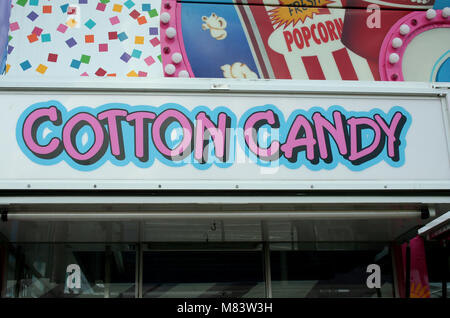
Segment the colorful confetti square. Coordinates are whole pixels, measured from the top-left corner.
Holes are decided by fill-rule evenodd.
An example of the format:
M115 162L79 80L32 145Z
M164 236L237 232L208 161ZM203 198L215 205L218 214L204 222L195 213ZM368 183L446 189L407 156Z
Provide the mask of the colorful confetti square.
M133 10L129 15L134 19L137 19L140 15L140 14L137 10Z
M158 55L158 59L162 64L162 59L161 55Z
M90 62L91 56L87 55L84 55L84 53L81 57L80 62L84 64L89 64Z
M79 0L79 4L87 4L88 2L88 0Z
M85 43L94 43L95 39L94 35L85 35Z
M69 27L63 24L60 24L57 29L57 31L62 32L60 33L65 33L67 30L68 28Z
M151 11L151 4L147 3L148 4L142 4L142 11Z
M122 10L123 6L119 4L114 4L112 11L117 12L119 12L119 14Z
M87 72L83 72L80 76L86 77L84 76L89 76Z
M31 21L35 21L39 16L38 14L33 11L31 11L27 16L27 18L31 20Z
M107 74L108 77L116 77L116 73L110 73L112 74Z
M52 12L52 6L50 5L44 5L42 8L42 12L45 14L51 14Z
M79 69L79 68L81 64L81 62L77 60L73 59L70 65L72 68Z
M58 58L58 55L57 54L49 53L47 61L48 60L50 62L57 62Z
M30 6L38 6L39 4L39 0L30 0L29 3Z
M11 54L14 49L14 47L10 45L8 45L8 49L7 50L8 54Z
M152 10L148 12L151 19L152 18L158 16L158 13L156 9L152 9Z
M19 64L21 67L23 71L25 71L31 68L32 67L29 61L27 60Z
M65 4L61 6L60 6L62 13L66 13L68 11L69 5L70 4Z
M27 37L30 43L32 43L38 41L38 36L35 34L33 33L27 36Z
M104 43L103 44L99 44L99 52L107 52L108 50L108 44Z
M142 25L147 23L147 18L146 20L145 16L140 16L137 20L139 25Z
M128 37L126 33L124 32L120 32L122 33L118 34L118 37L121 42L127 39L128 39Z
M160 40L156 37L154 37L154 38L150 40L150 44L151 43L153 47L155 47L160 44Z
M41 39L42 42L50 42L51 40L51 34L49 33L45 34L42 34Z
M109 40L114 40L118 39L118 36L117 32L108 32L108 36Z
M6 75L9 71L11 67L11 65L10 64L6 64L5 74L6 72Z
M147 72L139 71L138 74L139 77L147 77L148 73Z
M71 48L77 44L76 40L73 37L65 41L69 48Z
M100 2L106 4L110 2L110 0L100 0Z
M156 27L150 27L149 30L149 34L152 35L158 35L158 28Z
M136 36L135 39L135 44L144 44L144 37L142 36Z
M41 64L37 67L36 71L41 74L43 74L47 71L48 67L42 64Z
M17 3L17 5L19 5L23 7L27 4L28 0L19 0L15 3Z
M129 54L125 53L124 52L120 58L122 60L127 63L128 63L128 62L131 58L131 56Z
M100 76L104 76L107 72L107 71L101 68L99 68L95 73L95 75Z
M70 15L76 15L77 13L77 8L72 6L69 6L67 10L67 14Z
M135 4L133 1L129 0L124 3L124 4L128 9L132 8Z
M149 66L155 63L155 61L152 56L148 56L148 57L144 59L145 63Z
M142 51L135 49L134 49L131 56L135 58L139 58L138 59L141 57Z
M101 11L105 11L106 7L106 4L104 3L98 3L96 9L96 10Z
M138 74L133 70L131 71L126 75L129 77L138 77Z
M44 30L38 27L35 27L32 32L32 34L37 34L35 35L40 36L43 31Z
M90 29L91 29L96 25L95 21L94 21L91 19L89 19L85 24L85 26L89 28Z
M109 19L111 24L114 25L118 24L119 22L120 24L120 21L118 17L119 16L115 16L113 17L112 17Z
M10 24L10 29L11 31L15 31L19 29L20 29L18 22L15 22Z

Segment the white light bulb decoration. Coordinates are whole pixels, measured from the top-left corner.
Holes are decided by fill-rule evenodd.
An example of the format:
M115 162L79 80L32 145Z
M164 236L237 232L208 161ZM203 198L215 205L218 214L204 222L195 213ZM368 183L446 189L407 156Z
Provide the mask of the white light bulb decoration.
M450 7L445 7L442 11L442 15L444 18L448 18L450 15Z
M166 31L166 36L171 39L175 37L176 36L176 32L175 28L171 27L169 27Z
M189 78L190 77L188 72L185 70L183 70L178 73L178 77L187 78Z
M172 57L172 61L176 64L180 63L182 60L182 55L178 52L177 52L173 54Z
M161 14L160 18L162 23L166 24L169 23L171 17L169 13L167 12L165 12Z
M403 41L399 38L397 37L393 39L392 43L392 47L395 48L399 48L403 45Z
M427 19L430 20L434 19L435 18L437 14L436 10L432 9L428 9L430 10L427 10L426 15Z
M391 54L390 54L389 58L389 62L392 64L394 64L398 62L399 62L400 58L398 54L397 53L393 53Z
M165 67L165 73L169 75L173 75L175 73L176 69L176 67L172 64L167 64Z
M405 35L409 33L410 31L410 27L406 24L402 24L400 27L400 34Z

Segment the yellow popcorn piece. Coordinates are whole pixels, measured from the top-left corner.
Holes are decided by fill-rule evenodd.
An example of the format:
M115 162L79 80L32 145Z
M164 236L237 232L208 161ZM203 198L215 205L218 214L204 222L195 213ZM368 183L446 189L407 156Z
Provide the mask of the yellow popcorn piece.
M41 64L37 67L36 71L42 74L44 74L48 68L48 67L42 64Z
M135 44L144 44L144 36L136 36L135 39Z
M138 77L138 74L133 70L127 74L127 77Z

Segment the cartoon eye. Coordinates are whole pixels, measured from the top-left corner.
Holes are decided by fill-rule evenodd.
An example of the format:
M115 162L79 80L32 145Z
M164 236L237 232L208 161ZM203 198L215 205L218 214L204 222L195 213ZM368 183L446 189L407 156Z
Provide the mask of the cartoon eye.
M215 19L216 15L215 13L214 13L212 13L212 17L214 17Z
M205 21L207 20L207 17L206 16L202 16L202 20Z

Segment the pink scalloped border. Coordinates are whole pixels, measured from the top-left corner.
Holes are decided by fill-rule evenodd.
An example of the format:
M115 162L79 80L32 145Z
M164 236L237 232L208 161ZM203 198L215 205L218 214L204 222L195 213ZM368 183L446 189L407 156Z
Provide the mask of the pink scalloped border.
M177 77L180 71L184 70L188 72L190 77L194 77L194 76L185 51L181 25L181 5L175 0L162 0L161 3L160 17L164 12L168 12L171 16L170 20L166 25L160 20L160 33L161 53L164 76L169 77ZM171 58L172 54L177 52L182 55L182 61L177 64L173 63ZM166 35L166 30L170 27L174 27L176 31L176 35L173 39L169 39ZM165 68L167 64L172 64L175 66L176 70L174 74L170 75L165 73Z
M389 31L386 36L380 49L379 64L380 77L382 81L404 81L402 65L403 56L409 43L418 35L426 31L436 28L450 28L450 17L446 18L442 17L442 10L436 10L436 17L430 20L426 16L428 11L422 11L414 12L400 19ZM389 61L389 56L393 53L397 53L401 59L396 63L392 65ZM401 48L393 48L392 43L393 39L397 37L403 41ZM400 34L400 28L404 23L410 27L410 32L405 35Z

